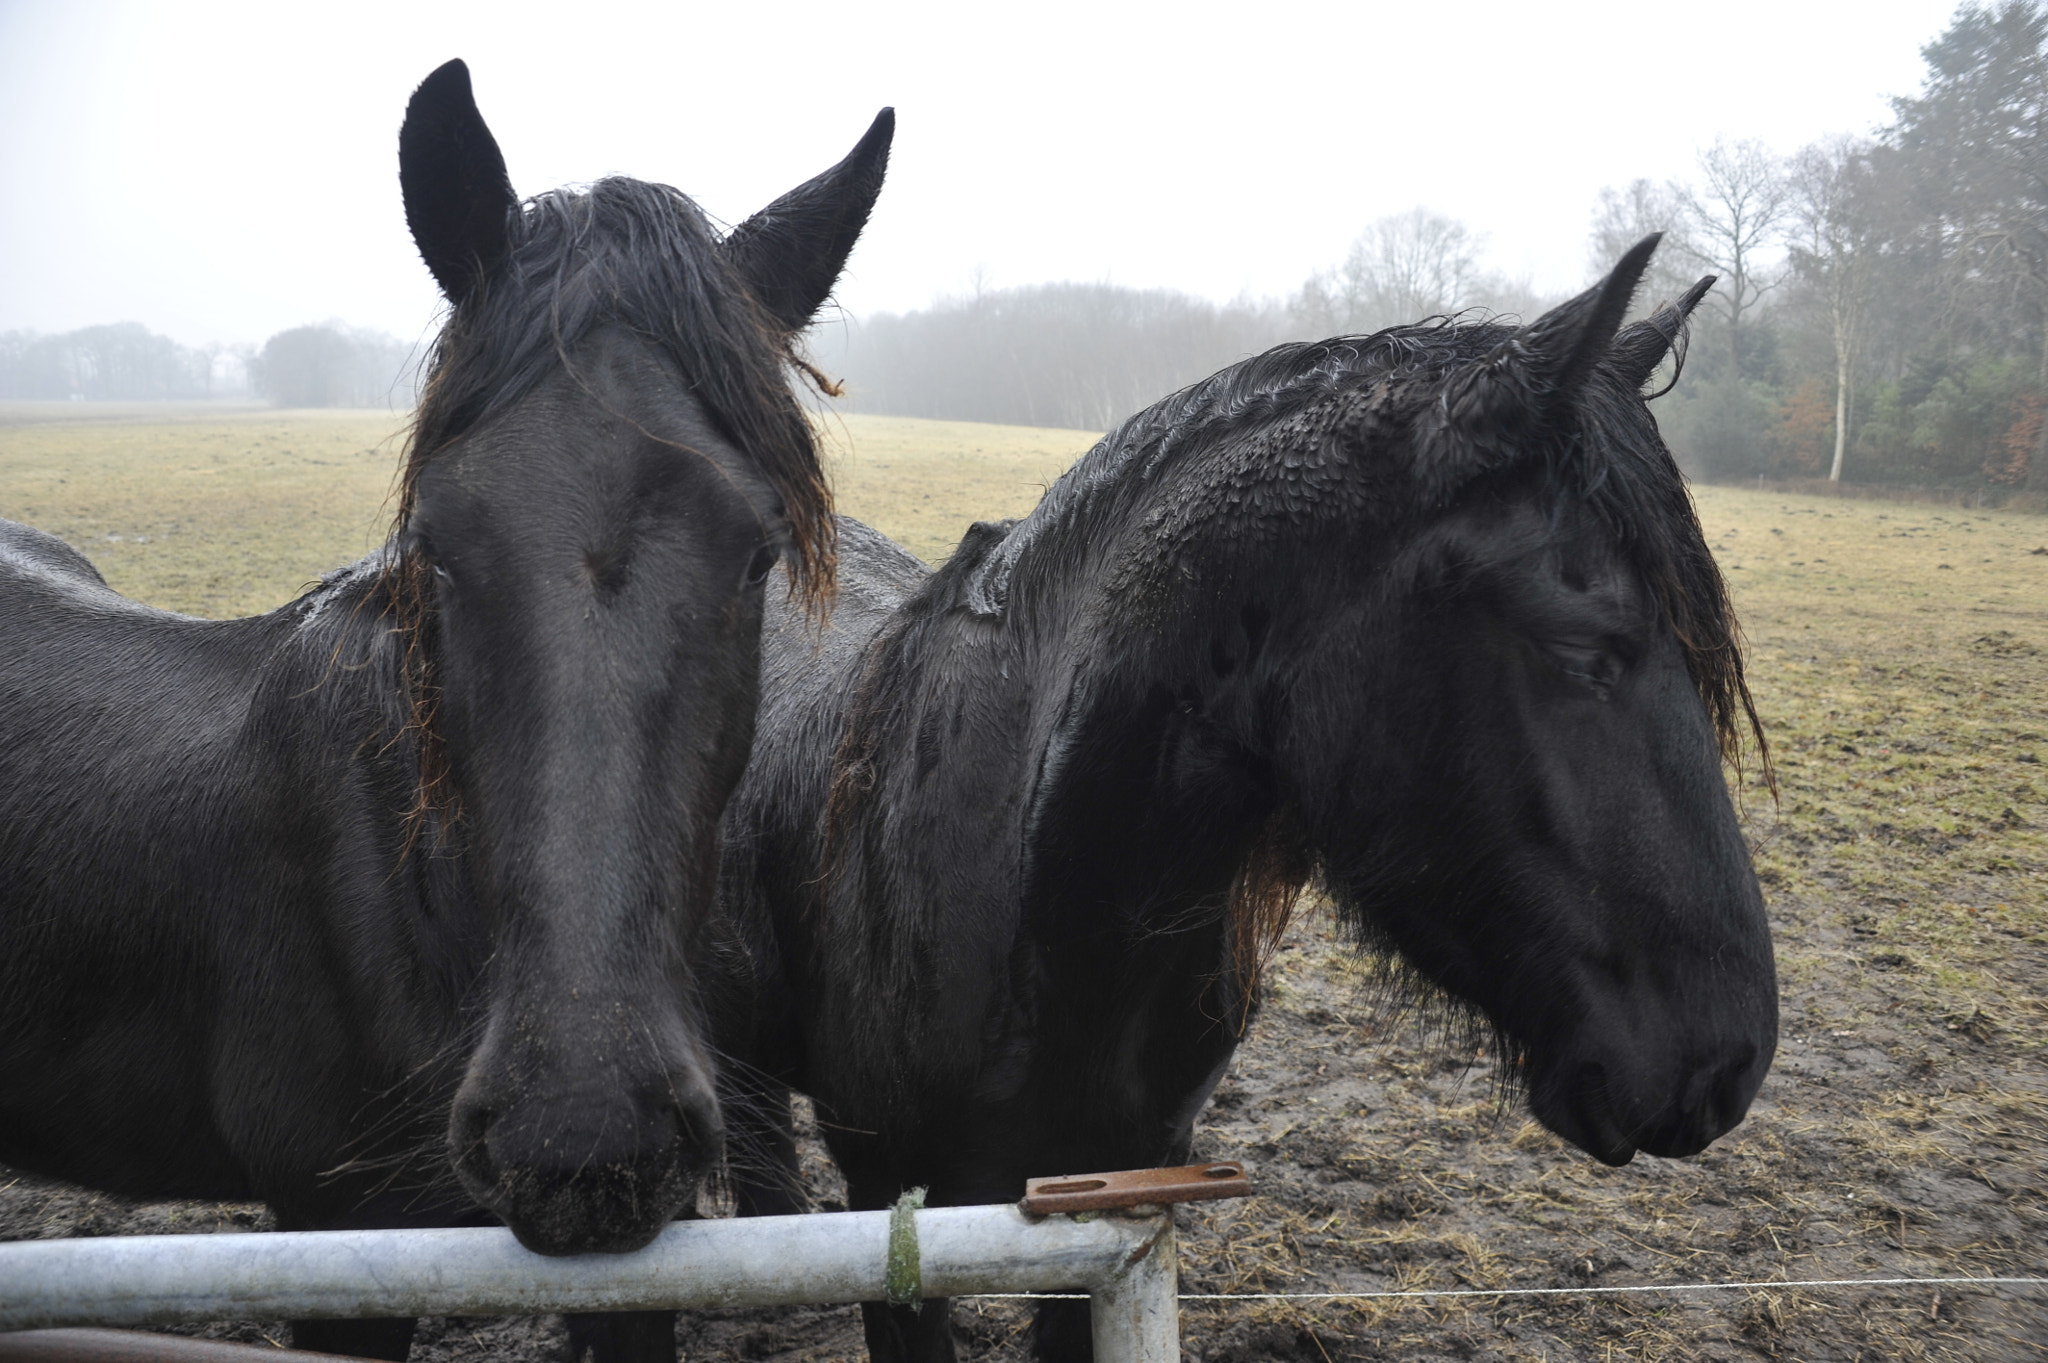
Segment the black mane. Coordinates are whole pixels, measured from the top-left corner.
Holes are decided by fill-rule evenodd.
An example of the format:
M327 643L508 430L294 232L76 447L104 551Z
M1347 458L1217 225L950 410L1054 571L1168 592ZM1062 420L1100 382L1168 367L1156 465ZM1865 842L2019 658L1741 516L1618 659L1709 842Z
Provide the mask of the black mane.
M1320 341L1282 344L1189 386L1127 419L1075 463L1000 543L962 564L966 605L985 616L1024 604L1031 563L1064 564L1085 556L1146 501L1147 562L1122 567L1120 587L1139 592L1160 571L1186 571L1187 544L1199 527L1223 520L1254 531L1240 551L1259 542L1258 523L1363 511L1390 532L1436 515L1479 482L1467 466L1451 466L1452 443L1431 438L1446 423L1459 375L1516 345L1517 326L1461 316ZM1551 505L1589 509L1614 535L1654 591L1684 645L1691 676L1710 712L1726 758L1740 767L1746 730L1770 779L1769 751L1745 679L1738 626L1723 578L1702 536L1684 479L1631 385L1603 369L1595 372L1571 407L1576 420L1521 444L1497 469L1531 458L1543 459L1542 485ZM1362 456L1383 462L1366 472L1367 503L1324 471ZM1365 429L1392 424L1408 427L1408 440L1364 440Z

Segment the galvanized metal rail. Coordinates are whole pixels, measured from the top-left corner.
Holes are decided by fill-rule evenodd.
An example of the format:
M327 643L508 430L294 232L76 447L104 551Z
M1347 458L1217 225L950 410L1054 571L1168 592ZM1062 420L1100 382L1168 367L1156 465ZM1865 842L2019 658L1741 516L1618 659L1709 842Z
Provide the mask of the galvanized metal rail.
M526 1251L502 1228L115 1237L0 1244L0 1330L158 1324L212 1320L516 1314L830 1303L1018 1292L1081 1291L1090 1294L1095 1355L1104 1363L1168 1363L1179 1358L1176 1251L1170 1214L1156 1205L1086 1215L1033 1217L1010 1205L677 1222L636 1254L545 1257Z

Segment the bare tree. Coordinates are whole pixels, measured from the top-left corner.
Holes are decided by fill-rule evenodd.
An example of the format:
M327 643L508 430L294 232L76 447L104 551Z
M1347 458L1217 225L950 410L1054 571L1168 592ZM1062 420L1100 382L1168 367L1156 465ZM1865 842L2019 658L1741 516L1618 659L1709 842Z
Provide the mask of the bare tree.
M1708 300L1728 321L1731 373L1739 373L1740 327L1744 313L1755 307L1782 279L1768 270L1765 255L1776 242L1789 205L1788 187L1777 158L1754 139L1729 144L1719 139L1699 156L1700 184L1671 186L1683 209L1686 228L1682 245L1701 265L1719 275L1721 281Z
M1805 148L1792 159L1787 180L1789 196L1789 244L1793 268L1815 285L1828 313L1836 365L1835 441L1829 479L1838 482L1843 472L1855 371L1869 315L1872 285L1879 247L1878 228L1872 212L1869 146L1847 137L1837 137Z
M272 336L248 362L248 376L255 391L283 407L409 407L413 401L416 372L411 348L383 333L332 323L295 328Z
M1598 195L1588 247L1589 279L1603 278L1627 250L1652 232L1662 234L1664 239L1638 294L1637 311L1645 316L1665 301L1675 300L1699 275L1694 262L1698 253L1688 245L1686 207L1673 187L1639 177L1621 188L1604 187Z
M1311 278L1295 301L1295 310L1314 330L1364 332L1489 303L1497 283L1481 272L1476 254L1483 242L1461 222L1420 207L1376 220L1354 241L1343 264L1334 272L1320 272Z

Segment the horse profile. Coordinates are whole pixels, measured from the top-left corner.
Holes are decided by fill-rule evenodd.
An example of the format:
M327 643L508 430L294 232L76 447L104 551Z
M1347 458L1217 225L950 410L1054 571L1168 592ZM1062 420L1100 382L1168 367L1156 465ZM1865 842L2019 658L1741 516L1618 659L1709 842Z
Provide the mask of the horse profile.
M855 1208L882 1208L916 1185L937 1205L1013 1200L1029 1175L1183 1162L1201 1109L1255 1015L1259 969L1304 887L1318 886L1359 944L1390 954L1495 1029L1540 1121L1604 1162L1694 1153L1741 1120L1776 1047L1776 975L1763 905L1721 767L1755 726L1729 603L1683 484L1640 393L1711 279L1642 323L1619 327L1656 239L1639 244L1600 285L1526 326L1457 321L1275 348L1133 416L1080 460L1022 522L977 526L935 573L865 527L841 522L839 594L822 640L792 611L770 607L756 748L728 814L722 904L741 936L751 1007L725 1019L722 1046L813 1098ZM952 1358L946 1302L866 1306L867 1341L877 1359ZM1085 1310L1050 1301L1036 1323L1042 1357L1087 1358Z
M269 615L221 622L177 616L121 598L67 545L22 525L0 523L0 1161L126 1195L267 1200L285 1228L441 1223L495 1214L540 1252L622 1251L645 1243L689 1201L722 1141L695 959L714 900L721 814L750 752L765 597L779 561L798 601L820 602L832 585L835 526L810 427L791 389L796 339L831 289L880 190L894 118L885 110L849 157L724 236L677 190L622 178L518 201L460 61L421 83L400 132L400 180L414 241L453 308L433 354L400 484L398 525L383 549ZM403 1358L412 1322L308 1324L299 1345Z

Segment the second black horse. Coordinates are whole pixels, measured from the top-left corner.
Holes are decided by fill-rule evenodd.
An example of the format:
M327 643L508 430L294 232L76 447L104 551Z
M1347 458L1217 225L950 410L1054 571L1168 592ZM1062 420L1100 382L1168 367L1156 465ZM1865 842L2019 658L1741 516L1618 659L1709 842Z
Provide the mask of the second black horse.
M1258 971L1304 886L1319 885L1360 944L1391 952L1494 1027L1540 1121L1604 1162L1695 1153L1741 1119L1775 1052L1776 978L1763 904L1721 768L1754 725L1731 608L1680 477L1640 393L1707 284L1626 331L1618 327L1656 241L1648 239L1595 288L1528 325L1441 324L1283 347L1230 368L1132 418L1083 458L1021 523L977 527L936 573L862 526L843 524L840 589L823 645L795 612L770 611L758 743L729 815L722 899L746 947L753 1011L733 1017L725 1047L813 1097L856 1208L882 1208L916 1185L937 1205L1015 1200L1027 1176L1174 1163L1254 1014ZM876 1359L944 1360L954 1354L945 1302L866 1307L867 1339ZM1038 1319L1040 1355L1076 1361L1090 1354L1084 1310L1056 1301Z

